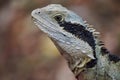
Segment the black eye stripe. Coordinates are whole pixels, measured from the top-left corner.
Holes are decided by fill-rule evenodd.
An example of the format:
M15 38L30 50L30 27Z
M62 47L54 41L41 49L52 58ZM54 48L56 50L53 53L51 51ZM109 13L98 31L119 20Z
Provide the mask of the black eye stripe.
M74 24L70 22L61 21L63 22L58 22L58 23L61 27L65 27L63 29L67 31L68 32L69 32L74 35L86 42L91 46L94 52L92 53L94 53L94 57L96 57L95 52L95 42L92 32L89 31L85 29L85 27L79 24Z

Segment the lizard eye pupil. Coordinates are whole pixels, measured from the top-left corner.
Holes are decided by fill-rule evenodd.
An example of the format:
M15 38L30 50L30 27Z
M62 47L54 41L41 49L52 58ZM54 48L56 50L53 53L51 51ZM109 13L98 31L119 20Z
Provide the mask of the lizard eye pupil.
M63 20L62 15L58 15L54 16L54 19L59 22Z

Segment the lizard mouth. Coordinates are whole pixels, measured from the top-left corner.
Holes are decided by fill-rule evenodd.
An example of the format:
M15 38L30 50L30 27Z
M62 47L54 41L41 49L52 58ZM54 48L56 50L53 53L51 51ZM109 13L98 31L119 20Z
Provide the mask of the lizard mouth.
M49 29L47 29L49 26L35 18L35 17L32 16L32 19L35 25L39 28L40 28L41 31L47 33L49 32L47 30Z
M38 21L40 20L32 16L32 19L35 25L39 27L41 30L46 32L46 31L46 30L50 30L48 31L47 32L51 31L52 29L53 32L56 31L53 27L49 27L52 26L57 26L53 24L51 24L51 23L44 20L43 17L39 17L41 18L41 21ZM46 24L46 22L47 22L47 23ZM49 25L48 26L48 24L49 24Z
M62 36L60 35L65 36L64 33L63 33L57 28L56 30L57 25L55 25L47 21L47 24L44 18L41 17L40 16L41 20L36 18L33 16L31 17L35 25L39 28L40 28L40 30L48 35L48 37L53 38L57 40L56 37L57 35ZM40 21L39 22L39 20L40 20ZM46 24L45 25L45 23L46 23ZM52 27L53 26L55 27Z
M55 33L62 34L66 34L62 32L66 32L62 29L64 28L59 26L61 25L55 24L53 23L51 19L47 20L48 19L45 19L50 17L46 17L38 15L34 16L35 12L34 14L34 10L32 13L32 17L31 17L35 25L43 31L43 32L51 34L57 34Z
M35 25L39 27L41 24L39 23L42 23L35 18L33 16L32 19Z

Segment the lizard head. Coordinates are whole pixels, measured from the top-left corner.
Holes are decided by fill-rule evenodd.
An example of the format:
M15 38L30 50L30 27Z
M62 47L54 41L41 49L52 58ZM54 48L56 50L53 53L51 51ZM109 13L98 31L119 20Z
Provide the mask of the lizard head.
M62 6L58 4L52 4L45 7L39 9L39 8L32 11L32 15L31 13L34 22L38 27L52 39L55 44L57 44L57 48L58 46L61 50L62 51L69 53L71 56L75 55L86 56L91 57L89 58L94 59L95 57L94 53L95 47L95 42L92 30L94 31L93 29L90 31L88 30L86 25L82 19L82 18L78 16L78 15Z
M87 25L86 25L80 16L79 16L73 12L60 5L56 4L52 4L45 7L38 9L33 10L31 15L32 15L33 20L36 25L45 33L52 39L56 46L68 62L69 64L69 66L76 76L82 71L83 71L85 67L87 68L91 68L95 66L97 63L97 59L95 50L95 48L97 52L97 48L99 50L100 46L95 44L97 43L97 41L96 39L98 32L95 32L95 29L89 27L91 26ZM115 56L109 55L109 59L112 61L113 60L116 62L120 60L120 59ZM103 53L108 53L105 48L102 48ZM103 43L99 44L102 45L102 44ZM99 40L98 41L99 43ZM96 71L96 68L95 69Z
M40 8L33 10L31 14L35 24L39 26L38 27L44 31L45 32L53 31L53 32L55 31L60 32L60 31L62 32L63 30L59 23L65 21L73 23L77 23L85 26L85 25L81 17L80 17L71 11L62 6L58 4L52 4L45 7L41 8ZM47 31L48 30L50 31Z

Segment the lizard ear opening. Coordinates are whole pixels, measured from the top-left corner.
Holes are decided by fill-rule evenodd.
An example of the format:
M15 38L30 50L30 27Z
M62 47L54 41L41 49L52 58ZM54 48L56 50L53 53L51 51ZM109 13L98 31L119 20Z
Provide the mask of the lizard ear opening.
M56 14L53 18L58 22L64 21L62 20L64 19L63 16L60 14Z

